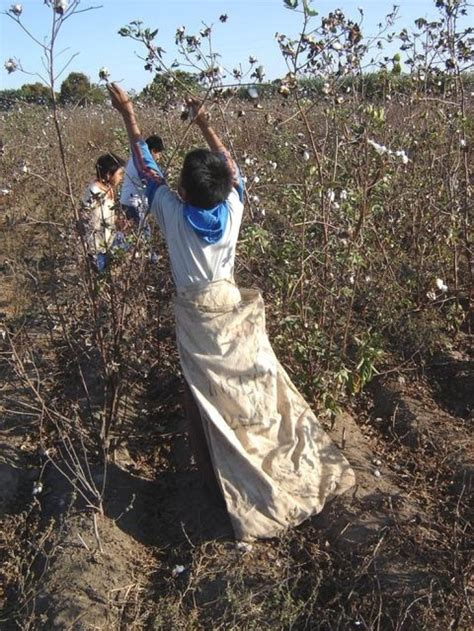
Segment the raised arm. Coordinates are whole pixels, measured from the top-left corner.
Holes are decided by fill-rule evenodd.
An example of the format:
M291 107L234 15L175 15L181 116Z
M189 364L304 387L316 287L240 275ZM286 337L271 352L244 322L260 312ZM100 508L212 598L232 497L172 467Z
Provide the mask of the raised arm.
M211 151L221 154L226 161L233 176L234 181L234 185L238 192L242 201L243 193L243 182L237 165L229 152L214 129L210 125L208 116L201 102L196 99L189 99L188 102L193 115L193 121L199 128Z
M224 145L214 130L210 125L208 115L202 103L197 99L192 98L187 100L193 116L193 121L200 129L211 151L222 153L228 153Z
M113 82L106 85L111 98L113 107L121 114L125 124L129 138L130 145L134 145L138 141L143 140L136 120L132 102L126 92Z
M140 178L144 179L147 183L146 192L147 199L150 206L154 196L159 186L165 184L165 180L163 174L151 155L147 145L142 136L136 119L132 103L127 93L114 83L109 83L107 88L111 97L112 105L122 116L128 135L134 163Z

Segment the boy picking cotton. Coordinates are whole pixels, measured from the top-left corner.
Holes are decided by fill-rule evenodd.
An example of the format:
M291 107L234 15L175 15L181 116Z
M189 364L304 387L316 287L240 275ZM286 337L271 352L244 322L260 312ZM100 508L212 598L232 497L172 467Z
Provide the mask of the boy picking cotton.
M121 189L120 199L121 207L127 219L135 230L140 230L146 242L151 239L151 230L147 220L148 208L148 201L146 197L144 184L135 167L132 156L130 157L125 167L124 177ZM164 143L160 136L154 134L146 138L146 143L155 162L158 162L164 149ZM150 255L152 261L156 261L156 254L151 250Z
M348 462L331 441L277 359L266 335L264 305L259 291L237 288L233 276L236 244L243 212L241 179L237 167L197 101L191 102L194 119L209 147L192 151L184 158L177 193L169 188L140 134L131 102L125 92L113 83L108 85L113 105L121 113L128 132L136 170L147 182L147 196L151 213L155 217L167 243L173 277L176 285L175 309L177 342L182 369L190 394L188 408L193 407L190 420L197 460L209 483L212 476L224 500L237 539L270 537L320 511L329 497L342 493L354 484L354 474Z

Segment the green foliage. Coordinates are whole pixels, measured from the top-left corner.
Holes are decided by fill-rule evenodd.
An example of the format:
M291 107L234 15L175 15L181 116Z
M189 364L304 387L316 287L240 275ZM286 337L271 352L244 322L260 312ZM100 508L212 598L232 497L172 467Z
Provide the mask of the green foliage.
M349 394L357 394L369 383L377 372L376 365L380 360L383 354L383 342L380 336L367 333L361 338L354 336L354 342L356 345L356 365L350 373L348 384Z
M47 104L51 103L52 97L50 88L41 83L37 82L32 84L25 84L21 87L20 92L21 96L25 101L30 102L41 104Z
M71 72L66 79L62 82L60 92L60 99L63 104L68 103L81 103L86 104L87 96L91 88L91 85L89 79L85 74L77 72Z
M19 89L13 90L6 90L0 91L0 110L6 110L13 106L16 102L22 102L33 103L41 105L51 105L52 97L50 88L41 83L37 82L32 84L25 84Z
M60 94L60 101L63 105L68 104L78 104L82 106L95 103L101 103L105 101L106 97L102 89L95 84L91 84L89 79L84 73L76 72L71 72L61 85Z
M20 90L10 89L0 91L0 110L4 111L9 109L13 107L16 102L21 100Z

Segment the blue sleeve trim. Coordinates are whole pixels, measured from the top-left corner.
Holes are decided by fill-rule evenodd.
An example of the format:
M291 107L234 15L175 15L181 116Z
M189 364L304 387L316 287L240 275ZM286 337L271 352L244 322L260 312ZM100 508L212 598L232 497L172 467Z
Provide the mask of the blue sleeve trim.
M236 171L234 187L238 193L239 199L242 204L244 201L244 194L245 186L239 169L236 165Z
M163 173L153 158L146 142L141 139L132 145L132 155L134 164L138 174L141 179L145 180L146 184L146 189L145 193L150 207L157 190L160 186L166 183Z

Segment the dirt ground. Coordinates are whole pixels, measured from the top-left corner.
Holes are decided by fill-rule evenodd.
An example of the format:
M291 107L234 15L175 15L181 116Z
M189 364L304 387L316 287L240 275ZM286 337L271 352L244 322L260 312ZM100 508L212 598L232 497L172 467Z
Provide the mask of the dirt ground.
M320 514L275 538L243 545L235 541L225 509L206 494L192 459L181 401L183 392L170 305L173 289L162 237L154 229L152 248L158 259L152 264L148 245L131 260L116 254L111 283L100 274L87 284L87 251L80 251L75 213L100 151L113 151L125 156L129 150L117 114L107 106L63 108L57 113L74 190L69 204L51 109L25 103L4 113L0 208L0 629L8 631L115 631L170 630L470 631L474 626L472 596L472 512L474 375L471 268L469 222L472 199L472 76L464 91L419 80L422 62L408 93L388 93L386 67L373 95L319 94L305 116L293 97L229 100L214 120L230 141L248 182L245 214L236 257L236 277L243 286L259 286L265 299L269 337L282 364L321 417L321 422L356 470L357 487L328 504ZM177 182L178 161L199 134L186 131L178 109L165 113L144 101L137 110L145 134L162 129L171 158L170 183ZM108 401L111 365L122 389L110 421L118 426L99 434ZM104 469L101 449L118 436L125 440ZM63 426L46 417L45 409L64 416ZM91 493L86 488L103 491L101 509ZM10 332L23 356L14 358ZM37 397L31 392L37 382L43 388ZM73 455L79 468L67 469ZM99 339L105 340L102 357L98 351ZM330 415L343 402L343 414Z
M15 416L12 378L3 362L0 476L3 585L0 595L3 602L2 629L243 629L264 628L322 629L471 629L469 591L470 562L468 505L472 495L473 457L469 426L474 402L474 359L465 351L459 350L439 357L417 378L399 374L375 379L354 408L337 417L327 429L357 471L357 487L325 508L322 513L279 538L245 545L234 542L225 509L213 503L203 489L189 450L185 424L180 406L181 384L176 375L169 375L149 398L147 410L129 443L106 470L104 515L94 514L37 447L35 423L25 416ZM96 482L102 484L105 471L95 468L90 472ZM459 347L469 348L465 337Z

